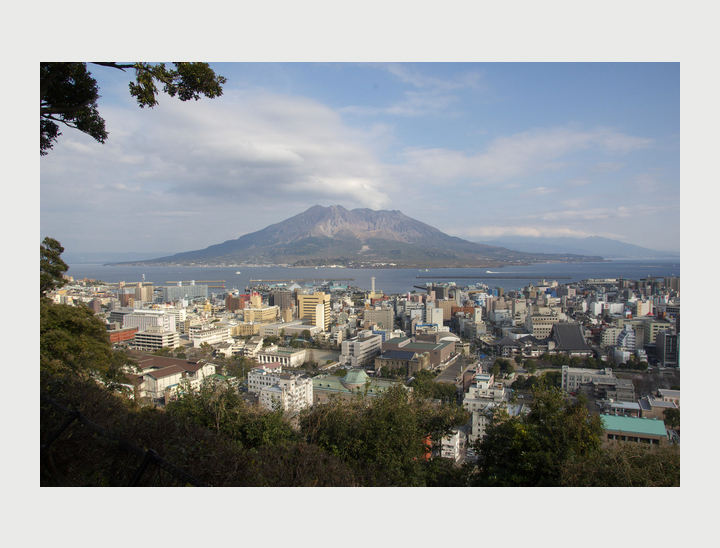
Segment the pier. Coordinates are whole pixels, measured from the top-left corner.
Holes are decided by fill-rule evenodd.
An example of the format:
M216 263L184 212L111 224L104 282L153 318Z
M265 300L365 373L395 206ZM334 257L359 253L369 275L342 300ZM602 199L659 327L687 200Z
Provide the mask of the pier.
M198 284L208 284L208 288L225 288L225 280L191 280L189 281L166 281L165 284L171 285L175 285L181 283L184 285L193 283ZM211 284L217 284L215 285L209 285Z
M256 280L250 279L249 283L284 283L307 282L313 282L317 281L321 279L326 282L347 281L355 281L355 278L315 278L311 279L300 279L282 280L262 279Z
M567 279L573 279L568 276L549 276L545 275L541 276L534 275L524 276L418 276L415 278L422 279L420 278L435 279L446 279L450 280L457 279L519 279L523 280L528 279L550 279L554 280Z

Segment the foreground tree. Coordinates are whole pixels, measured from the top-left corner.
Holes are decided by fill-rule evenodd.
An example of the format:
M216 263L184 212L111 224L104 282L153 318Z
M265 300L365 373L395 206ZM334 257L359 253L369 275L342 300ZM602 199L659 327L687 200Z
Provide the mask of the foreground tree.
M46 237L41 244L40 249L40 298L45 297L48 293L61 287L67 283L63 276L68 269L68 266L61 258L64 249L56 239Z
M660 447L625 442L595 453L585 459L566 462L562 465L561 486L590 487L680 487L680 455L679 446L675 445Z
M316 445L342 460L353 470L358 484L369 486L423 486L427 484L428 462L425 457L431 452L433 442L437 442L455 426L467 422L467 413L456 406L438 405L412 397L402 386L396 386L377 397L367 398L360 395L356 399L346 400L337 398L303 413L300 422L303 435L308 443Z
M570 401L556 388L542 388L535 391L530 413L523 416L510 416L502 408L494 415L492 424L487 430L487 434L476 446L478 454L478 473L474 480L475 484L489 486L556 486L560 484L562 468L566 463L585 458L600 450L603 428L599 415L589 415L583 400Z
M87 63L69 62L40 63L40 155L47 155L60 135L58 123L81 131L103 144L108 137L104 119L99 115L97 101L100 96L97 82L88 69ZM156 83L163 85L163 91L172 97L176 96L182 101L197 100L203 95L209 98L222 96L222 86L227 80L223 77L215 74L207 63L173 63L174 68L169 68L164 64L139 63L125 64L109 62L91 64L120 70L131 69L135 70L135 81L129 84L130 94L136 98L140 107L153 107L158 104L157 97L158 89Z

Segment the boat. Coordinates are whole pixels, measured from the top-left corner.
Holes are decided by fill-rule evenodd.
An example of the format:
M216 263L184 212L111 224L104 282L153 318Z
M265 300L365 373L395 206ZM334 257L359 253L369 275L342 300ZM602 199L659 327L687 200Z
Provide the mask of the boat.
M235 271L237 272L234 274L238 275L242 273L240 271Z

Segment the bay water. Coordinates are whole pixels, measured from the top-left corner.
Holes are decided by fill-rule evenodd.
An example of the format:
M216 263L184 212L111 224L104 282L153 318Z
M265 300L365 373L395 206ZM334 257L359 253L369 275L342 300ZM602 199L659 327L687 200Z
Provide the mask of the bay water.
M611 278L640 279L648 277L680 277L680 260L618 260L593 263L548 263L518 266L483 268L432 268L427 270L382 268L372 269L356 269L323 267L313 268L263 267L162 267L86 264L70 264L67 274L77 280L88 278L110 283L124 282L128 284L145 281L152 282L155 286L174 285L180 280L185 286L194 280L196 284L224 286L225 290L239 289L243 293L247 286L256 284L250 280L259 280L269 283L273 280L293 281L301 286L332 280L343 280L337 283L358 287L363 290L371 290L373 276L376 290L388 294L399 294L422 290L426 283L454 282L459 286L473 285L481 283L492 287L501 287L506 291L522 288L530 284L536 284L541 280L569 283L591 278ZM219 294L225 292L221 287L211 287L208 292Z

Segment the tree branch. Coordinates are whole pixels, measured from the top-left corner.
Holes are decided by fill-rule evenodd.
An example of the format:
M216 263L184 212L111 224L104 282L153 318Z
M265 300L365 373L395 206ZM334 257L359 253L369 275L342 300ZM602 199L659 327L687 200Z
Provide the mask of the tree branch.
M113 62L89 62L92 64L106 67L115 68L124 72L126 68L133 68L136 66L133 64L125 64L121 65L117 63Z
M41 107L40 112L41 115L54 114L71 114L79 111L88 106L94 102L95 98L90 98L81 103L75 106L65 107Z

